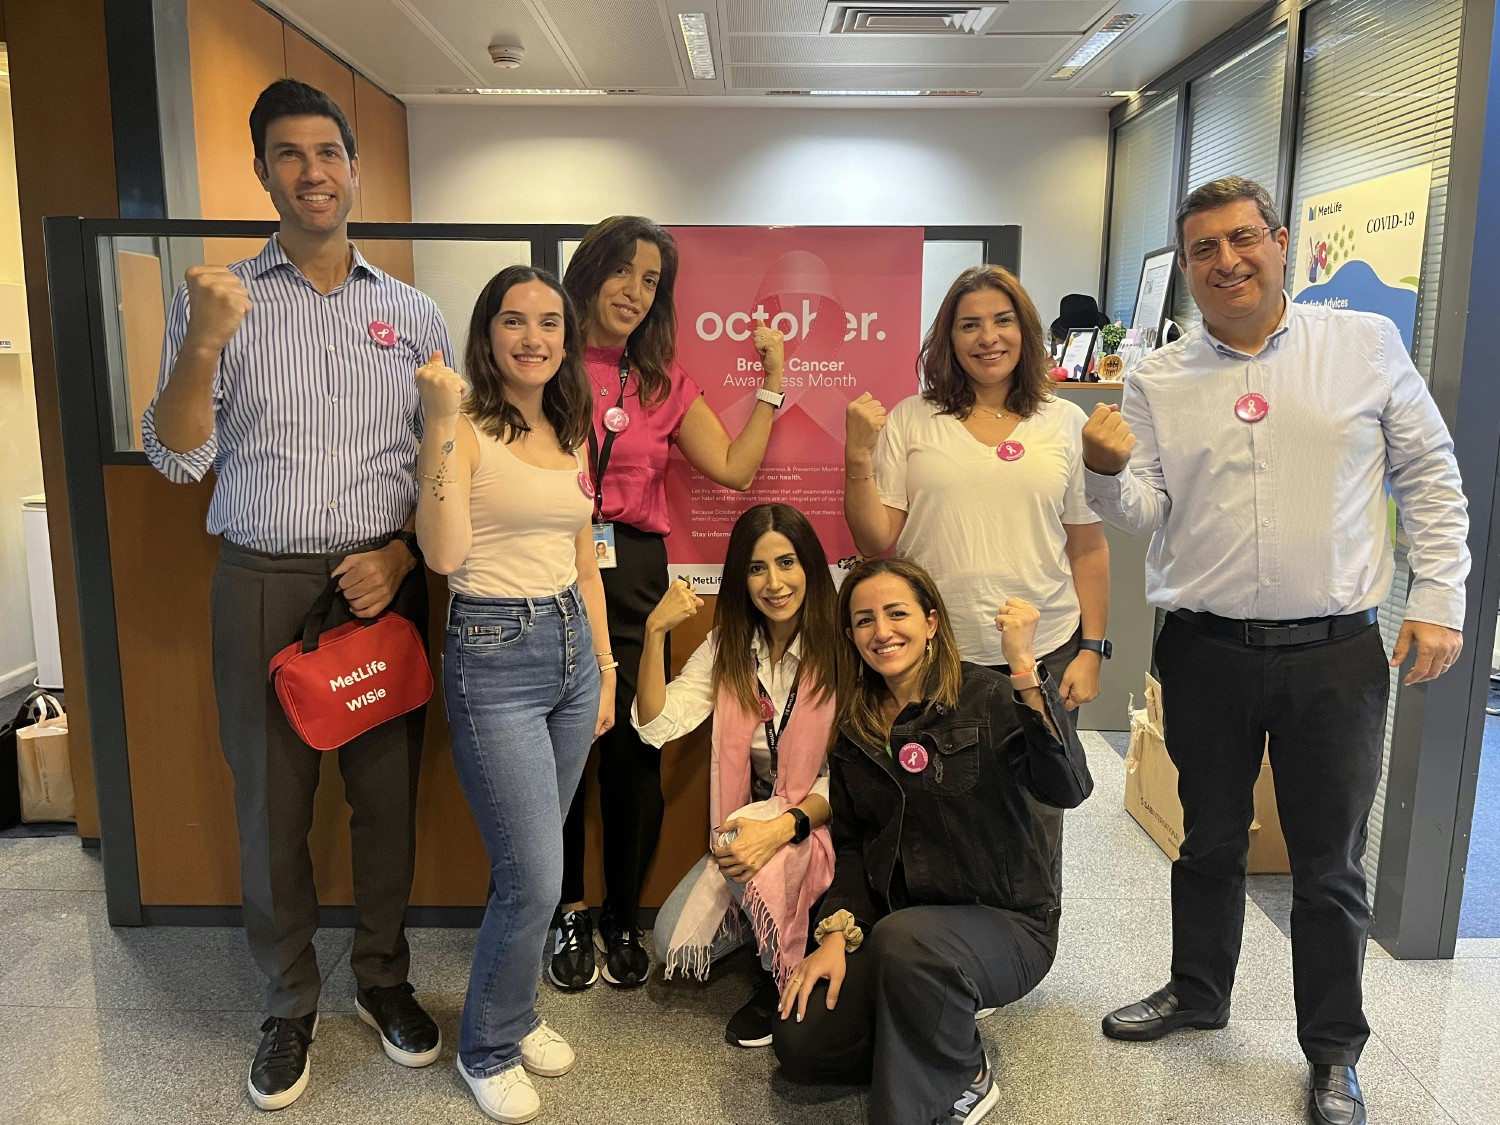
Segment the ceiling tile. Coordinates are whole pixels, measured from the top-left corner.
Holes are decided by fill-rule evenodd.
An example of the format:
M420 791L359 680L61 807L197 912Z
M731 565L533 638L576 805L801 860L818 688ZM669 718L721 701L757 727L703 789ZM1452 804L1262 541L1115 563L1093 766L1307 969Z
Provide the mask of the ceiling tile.
M267 0L271 7L381 86L391 91L430 86L468 86L474 84L474 76L418 25L412 21L401 7L386 0Z
M462 84L499 88L578 88L583 84L552 41L551 34L536 18L525 0L486 0L482 5L469 0L396 0L422 17L481 80ZM496 42L518 44L526 49L522 65L514 69L503 69L492 64L487 47ZM393 42L393 46L402 50L405 44Z
M996 17L989 29L991 34L1044 33L1057 33L1077 35L1089 30L1115 7L1114 3L1097 0L1011 0Z
M757 36L739 35L724 38L724 59L731 65L819 65L862 66L946 65L955 66L1013 64L1043 66L1074 41L1074 36L1009 36L961 37L869 35L829 36Z
M682 89L686 86L674 36L681 34L667 21L665 9L655 0L545 0L545 12L563 45L580 68L588 85L598 88Z

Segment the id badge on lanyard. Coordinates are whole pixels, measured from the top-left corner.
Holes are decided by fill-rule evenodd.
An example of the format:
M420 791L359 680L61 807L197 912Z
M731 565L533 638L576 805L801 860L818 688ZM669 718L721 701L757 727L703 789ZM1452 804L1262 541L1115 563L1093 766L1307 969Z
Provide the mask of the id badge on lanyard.
M615 404L604 412L605 435L602 445L598 445L592 422L588 434L590 455L594 462L593 489L594 510L592 528L592 535L597 566L601 569L611 569L619 566L616 551L615 529L611 523L603 520L603 483L614 441L631 423L631 415L622 407L629 374L629 353L622 353L619 364L620 391Z

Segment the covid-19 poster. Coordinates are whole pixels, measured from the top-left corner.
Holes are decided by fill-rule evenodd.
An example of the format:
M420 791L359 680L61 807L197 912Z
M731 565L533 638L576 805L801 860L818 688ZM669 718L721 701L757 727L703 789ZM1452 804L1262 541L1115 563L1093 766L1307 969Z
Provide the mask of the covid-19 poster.
M847 403L869 390L889 408L915 390L915 360L920 343L921 289L924 232L921 228L671 227L681 255L675 298L678 326L678 361L699 385L732 437L740 432L754 407L762 373L750 335L762 323L785 334L784 405L778 410L762 469L748 494L722 488L695 472L674 446L666 480L672 530L666 547L672 574L690 577L699 593L716 593L729 532L737 516L752 504L776 501L792 504L809 517L833 566L848 561L855 551L842 515L844 419Z
M1430 164L1307 197L1299 205L1289 251L1293 272L1292 298L1299 302L1378 313L1391 319L1399 329L1408 351L1412 350L1431 180Z

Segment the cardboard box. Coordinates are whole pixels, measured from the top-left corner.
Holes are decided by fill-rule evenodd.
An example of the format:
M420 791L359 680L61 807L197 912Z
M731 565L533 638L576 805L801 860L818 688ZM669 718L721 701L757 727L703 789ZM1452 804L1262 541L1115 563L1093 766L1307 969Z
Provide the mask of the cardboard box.
M1160 684L1147 675L1146 708L1131 711L1129 747L1126 760L1125 808L1172 860L1178 857L1183 834L1183 812L1178 796L1178 772L1167 753L1163 732ZM1288 874L1290 869L1286 846L1280 827L1270 761L1266 753L1254 789L1254 813L1250 831L1248 871L1254 874Z

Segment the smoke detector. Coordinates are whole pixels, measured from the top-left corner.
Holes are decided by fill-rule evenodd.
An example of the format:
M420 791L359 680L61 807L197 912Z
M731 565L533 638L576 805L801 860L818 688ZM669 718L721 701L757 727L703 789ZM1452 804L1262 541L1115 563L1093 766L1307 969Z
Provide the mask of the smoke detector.
M520 66L524 58L525 51L524 47L515 44L495 43L487 47L493 64L502 69L514 69Z

